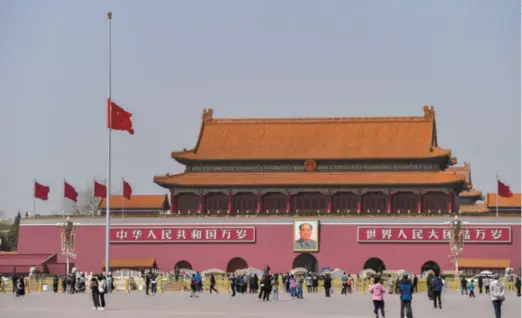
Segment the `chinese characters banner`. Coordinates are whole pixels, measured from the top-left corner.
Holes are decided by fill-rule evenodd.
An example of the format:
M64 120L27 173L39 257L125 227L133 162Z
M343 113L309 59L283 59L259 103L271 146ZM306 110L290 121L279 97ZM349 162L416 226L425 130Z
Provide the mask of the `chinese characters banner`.
M446 227L358 227L357 238L358 242L368 243L375 242L417 243L449 243L451 235L451 229ZM463 229L464 241L468 243L500 243L507 244L511 243L511 227L467 227Z
M255 242L256 236L255 227L164 227L158 228L132 227L123 227L119 228L111 228L110 235L110 239L112 243L183 243L217 242L222 243Z

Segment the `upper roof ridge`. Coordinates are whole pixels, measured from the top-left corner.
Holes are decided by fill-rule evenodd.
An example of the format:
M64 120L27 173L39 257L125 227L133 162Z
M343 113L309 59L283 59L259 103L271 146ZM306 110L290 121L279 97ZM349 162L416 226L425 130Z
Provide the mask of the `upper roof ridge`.
M413 122L432 121L435 119L435 111L433 106L426 106L423 107L424 112L424 116L394 116L372 117L367 116L343 117L305 117L283 118L213 118L214 111L212 108L203 110L202 119L203 123L207 124L211 123L220 124L272 124L311 123L349 123L353 122L362 123L376 123L405 122L415 121Z

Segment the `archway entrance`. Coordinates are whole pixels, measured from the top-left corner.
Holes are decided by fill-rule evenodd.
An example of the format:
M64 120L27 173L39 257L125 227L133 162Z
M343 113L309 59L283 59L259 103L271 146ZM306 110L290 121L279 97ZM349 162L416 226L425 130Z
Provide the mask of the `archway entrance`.
M292 269L301 267L307 269L307 271L310 271L314 273L318 273L319 269L319 265L317 260L314 255L307 253L302 253L295 257L295 258L292 265Z
M374 258L371 258L366 261L363 267L364 271L366 269L371 269L378 273L382 272L386 270L386 267L384 263L380 258Z
M228 262L227 267L226 269L227 273L232 273L238 270L249 268L247 263L244 259L239 257L234 257L236 258L233 258Z
M421 268L421 274L430 270L434 272L436 275L440 275L440 266L435 262L430 260L424 263Z
M175 271L177 268L178 270L183 269L187 269L191 270L193 269L191 263L185 260L181 260L177 262L174 267Z

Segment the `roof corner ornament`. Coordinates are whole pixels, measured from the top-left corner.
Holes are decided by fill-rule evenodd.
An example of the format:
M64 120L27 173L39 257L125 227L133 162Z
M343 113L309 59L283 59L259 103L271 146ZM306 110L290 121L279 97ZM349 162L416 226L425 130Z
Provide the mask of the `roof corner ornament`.
M424 116L425 118L434 119L435 117L435 111L433 106L427 106L426 104L423 108L424 112Z
M470 163L467 161L465 161L464 164L465 167L470 167Z
M209 110L205 109L203 110L202 119L204 123L207 123L212 122L213 118L213 109L211 108L207 109Z

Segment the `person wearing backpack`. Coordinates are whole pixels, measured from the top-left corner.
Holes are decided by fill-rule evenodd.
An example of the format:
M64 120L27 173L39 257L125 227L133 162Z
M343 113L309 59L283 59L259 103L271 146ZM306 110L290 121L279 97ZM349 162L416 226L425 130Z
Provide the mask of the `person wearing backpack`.
M413 314L411 305L413 296L413 286L411 281L409 280L407 275L405 274L400 282L398 287L400 294L401 305L400 308L400 317L413 318Z

